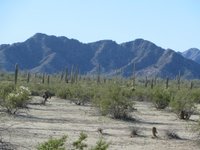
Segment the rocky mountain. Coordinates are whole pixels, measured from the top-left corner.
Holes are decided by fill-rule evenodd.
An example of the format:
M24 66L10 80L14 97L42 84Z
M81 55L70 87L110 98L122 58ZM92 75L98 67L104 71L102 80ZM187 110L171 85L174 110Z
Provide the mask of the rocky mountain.
M9 45L0 45L0 66L2 70L9 71L13 71L16 63L19 64L21 70L27 70L32 72L36 72L57 73L63 71L67 66L70 70L72 66L78 66L82 74L89 74L96 73L99 64L100 65L102 74L109 75L114 75L120 72L125 76L131 76L133 72L133 67L135 63L135 72L137 76L150 76L169 77L174 78L179 72L186 78L200 78L200 64L185 58L181 54L169 49L166 50L157 46L152 42L141 39L136 39L136 40L119 44L111 40L105 40L89 43L82 43L74 39L69 39L63 36L59 37L46 35L47 34L38 33L21 43L16 43Z
M182 53L181 53L185 58L190 59L200 64L200 50L196 48L192 48L188 50L187 50Z

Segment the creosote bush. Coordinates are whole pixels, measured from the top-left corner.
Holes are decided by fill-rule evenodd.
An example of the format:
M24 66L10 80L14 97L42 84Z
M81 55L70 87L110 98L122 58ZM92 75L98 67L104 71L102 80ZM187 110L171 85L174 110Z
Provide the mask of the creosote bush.
M0 92L1 99L0 104L3 108L5 108L8 113L11 114L16 114L16 113L19 109L26 108L27 106L27 104L30 98L29 95L31 94L29 89L27 87L21 86L14 88L13 89L13 85L9 84L5 85L6 86L1 87Z
M60 88L59 87L56 93L57 96L64 99L68 99L72 101L77 104L82 105L83 105L88 102L91 102L93 98L95 93L94 94L94 90L95 86L94 85L80 84L76 83L78 84L68 84L66 87Z
M87 134L86 134L82 132L81 132L78 140L74 141L73 143L73 147L75 147L75 149L82 150L85 148L86 148L89 146L85 143L83 142L86 141L87 137L88 137Z
M67 137L68 136L62 136L62 137L58 139L54 138L50 138L48 141L41 144L37 147L37 150L65 150L64 144L65 144Z
M109 146L109 142L108 144L103 138L101 138L96 142L96 146L90 149L93 150L107 150Z
M169 105L171 98L172 100L172 95L168 89L164 89L160 87L160 88L158 87L154 89L151 96L154 106L158 109L164 109Z
M72 143L68 143L69 145L66 144L67 136L63 136L60 138L51 138L47 141L38 145L37 150L84 150L88 149L88 146L85 142L86 142L88 135L82 132L81 132L78 139L76 140ZM109 146L109 142L108 144L103 138L100 138L96 143L96 145L89 148L91 150L107 150ZM66 148L67 146L67 149Z
M197 97L193 95L193 94L190 90L186 89L181 89L183 90L179 90L175 92L173 98L170 103L170 105L172 109L172 111L174 111L177 115L179 119L181 119L188 120L194 112L196 110L195 101L197 98Z
M130 119L129 113L133 111L133 106L134 104L132 100L126 97L126 93L125 95L127 89L126 89L118 84L108 84L106 85L105 85L99 89L99 93L97 93L95 99L96 97L95 102L94 102L99 109L102 115L112 115L110 116L116 119Z

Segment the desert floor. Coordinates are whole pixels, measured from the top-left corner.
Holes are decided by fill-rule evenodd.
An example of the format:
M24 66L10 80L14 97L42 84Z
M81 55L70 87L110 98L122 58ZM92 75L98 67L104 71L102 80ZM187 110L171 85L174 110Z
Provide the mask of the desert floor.
M165 111L156 110L150 102L136 102L135 105L136 110L132 114L136 121L127 121L115 120L108 117L104 117L98 114L94 107L88 106L79 106L74 104L69 101L53 97L53 98L49 100L45 106L38 104L42 101L42 97L33 97L32 103L28 105L29 110L23 111L16 116L10 116L2 112L0 118L0 137L2 141L12 143L15 148L20 150L27 149L36 149L37 145L42 142L47 141L48 138L53 137L60 137L63 135L69 135L66 144L67 145L79 137L80 132L84 132L88 135L87 142L90 147L94 145L98 139L102 136L106 141L110 143L109 149L112 150L174 150L195 150L200 149L200 147L195 140L196 136L194 132L191 131L191 127L195 124L198 117L197 115L193 115L189 121L179 120L174 113L169 112L165 110ZM171 139L167 138L165 132L168 130L174 130L182 139ZM130 137L131 129L136 128L140 131L138 136L134 137ZM156 127L158 132L158 138L152 138L152 127ZM103 135L100 135L97 131L98 127L103 129Z

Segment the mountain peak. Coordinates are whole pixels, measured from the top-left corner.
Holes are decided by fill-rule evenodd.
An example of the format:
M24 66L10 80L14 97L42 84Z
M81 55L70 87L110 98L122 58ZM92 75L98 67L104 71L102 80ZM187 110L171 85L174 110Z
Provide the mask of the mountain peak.
M40 37L49 36L43 33L37 33L35 34L31 37L36 37L34 38Z
M182 53L181 53L183 57L188 58L186 59L190 59L200 64L200 50L196 48L191 48L187 50Z

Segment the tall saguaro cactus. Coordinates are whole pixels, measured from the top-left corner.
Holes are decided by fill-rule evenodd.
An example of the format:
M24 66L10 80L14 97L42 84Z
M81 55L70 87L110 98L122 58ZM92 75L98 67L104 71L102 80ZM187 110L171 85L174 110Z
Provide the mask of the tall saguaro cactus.
M169 85L169 78L167 76L166 83L166 89L168 89Z
M100 64L98 64L97 73L97 82L99 85L100 81L100 70L101 72L100 68Z
M192 80L190 84L190 89L193 89L194 84Z
M181 75L180 70L177 78L178 90L180 90L180 81Z
M42 82L44 85L45 75L43 72L42 78Z
M147 87L148 83L148 77L146 75L145 82L145 87Z
M19 69L18 64L16 64L15 67L15 86L17 83L18 75Z
M71 67L70 79L72 84L74 83L74 66Z
M135 66L135 61L133 64L133 86L135 86L136 79Z
M27 83L29 83L30 79L30 72L28 72L27 75Z
M151 82L151 89L153 89L154 85L154 79L152 79Z
M47 78L47 83L49 86L50 80L50 75L48 75Z
M68 83L68 68L66 66L65 75L65 82Z

